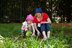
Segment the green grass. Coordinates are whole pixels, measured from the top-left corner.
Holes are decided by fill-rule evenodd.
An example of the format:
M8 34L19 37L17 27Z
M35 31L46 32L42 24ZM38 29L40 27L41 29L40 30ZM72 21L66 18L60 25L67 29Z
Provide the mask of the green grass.
M21 24L17 23L12 23L8 24L0 24L0 33L4 38L2 43L0 43L0 48L72 48L72 34L71 36L72 31L72 27L58 27L60 28L53 27L52 29L51 38L45 41L42 41L40 38L36 37L34 37L30 36L32 37L28 37L24 39L21 37L21 33L20 28L21 28ZM69 34L68 32L69 30ZM67 33L67 34L66 35L66 33ZM18 37L19 37L19 38L18 39Z
M18 36L20 33L21 24L9 23L11 24L0 24L0 34L5 37L9 37Z

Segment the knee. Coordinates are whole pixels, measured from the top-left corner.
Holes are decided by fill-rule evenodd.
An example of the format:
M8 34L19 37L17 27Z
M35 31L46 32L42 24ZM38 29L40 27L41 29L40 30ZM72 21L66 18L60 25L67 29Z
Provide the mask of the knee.
M46 24L46 30L49 31L51 30L51 24Z
M41 28L40 26L41 29L41 32L45 31L45 24L41 24Z

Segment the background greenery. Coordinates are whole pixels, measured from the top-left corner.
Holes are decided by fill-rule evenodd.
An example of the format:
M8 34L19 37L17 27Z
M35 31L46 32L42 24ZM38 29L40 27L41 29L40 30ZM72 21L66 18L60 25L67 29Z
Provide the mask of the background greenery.
M36 7L40 7L39 6L43 8L44 12L47 12L48 13L50 17L52 17L52 13L56 12L57 10L57 15L61 16L60 17L64 16L62 17L67 17L67 21L70 22L72 18L71 15L72 17L72 0L0 0L0 22L8 22L6 21L11 22L21 22L25 19L26 15L32 13L34 16L34 10ZM48 6L47 4L46 6L46 2L49 2ZM55 9L54 10L51 8L55 7ZM6 17L7 15L8 19L6 19L5 15ZM47 10L48 8L48 12Z

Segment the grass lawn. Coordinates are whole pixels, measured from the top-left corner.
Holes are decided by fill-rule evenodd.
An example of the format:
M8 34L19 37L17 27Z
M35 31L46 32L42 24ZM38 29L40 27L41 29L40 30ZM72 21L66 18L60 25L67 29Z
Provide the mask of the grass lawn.
M0 36L1 34L4 38L5 39L1 39L0 40L0 48L72 48L72 27L69 25L70 26L66 25L65 27L65 24L52 24L51 38L47 39L49 40L43 41L39 38L37 37L33 37L31 36L24 39L21 37L21 32L20 27L21 29L21 24L19 23L11 23L9 24L0 24ZM1 40L3 41L2 43Z

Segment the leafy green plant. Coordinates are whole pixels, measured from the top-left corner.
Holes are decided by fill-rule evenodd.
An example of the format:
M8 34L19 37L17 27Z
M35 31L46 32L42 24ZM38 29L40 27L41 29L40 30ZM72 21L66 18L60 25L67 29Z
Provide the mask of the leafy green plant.
M22 37L19 37L15 42L15 39L19 36L20 36L20 31L19 33L21 25L19 24L0 24L0 33L5 39L4 38L3 43L0 43L0 48L71 48L72 46L72 35L66 35L64 34L67 29L66 27L62 27L58 28L53 27L52 30L54 32L50 32L54 34L52 35L51 33L51 38L50 38L45 41L44 41L41 39L37 37L30 36L23 39ZM68 28L68 30L72 30L72 28ZM9 26L9 27L8 28L8 26Z

